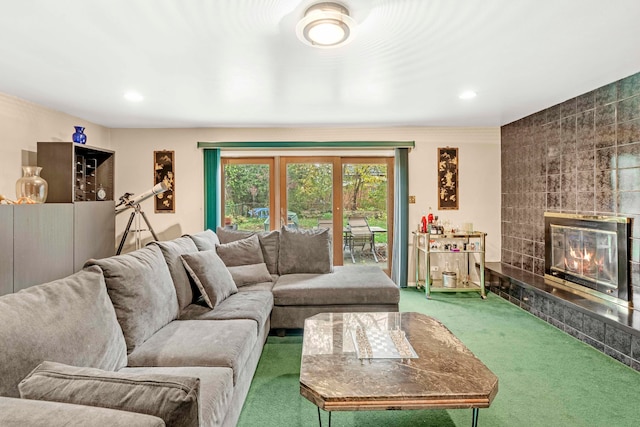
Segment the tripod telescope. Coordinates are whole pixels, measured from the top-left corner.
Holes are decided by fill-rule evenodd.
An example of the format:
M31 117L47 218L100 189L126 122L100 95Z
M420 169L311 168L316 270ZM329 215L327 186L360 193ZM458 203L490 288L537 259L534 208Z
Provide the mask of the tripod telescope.
M141 239L140 235L142 231L150 231L155 241L159 239L157 236L144 212L141 208L140 203L150 197L164 192L170 189L165 182L158 183L151 189L137 196L132 198L133 193L126 193L119 199L120 203L115 208L116 215L130 208L133 209L121 240L116 254L120 255L130 231L135 232L135 241L136 249L140 249L141 245ZM143 219L148 229L142 229L140 218ZM135 230L130 230L135 219Z

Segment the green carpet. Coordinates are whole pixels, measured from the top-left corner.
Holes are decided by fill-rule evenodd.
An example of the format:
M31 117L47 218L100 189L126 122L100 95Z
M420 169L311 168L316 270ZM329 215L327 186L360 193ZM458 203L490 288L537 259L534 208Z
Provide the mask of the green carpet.
M530 314L492 294L484 301L476 294L435 294L432 300L426 300L423 293L412 288L401 291L400 310L420 312L439 319L499 377L499 391L490 408L479 410L479 427L503 426L594 426L619 427L640 425L640 374ZM270 337L267 341L238 424L244 427L318 426L316 407L299 395L299 371L302 342L302 336L289 336L284 338ZM410 411L333 412L332 427L374 426L470 426L472 410L425 410ZM327 415L323 412L323 421L326 426Z

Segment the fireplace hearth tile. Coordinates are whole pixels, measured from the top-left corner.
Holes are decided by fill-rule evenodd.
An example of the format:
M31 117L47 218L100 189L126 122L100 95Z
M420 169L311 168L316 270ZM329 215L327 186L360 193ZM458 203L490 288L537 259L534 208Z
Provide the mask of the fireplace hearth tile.
M630 366L632 361L630 357L623 354L617 351L616 350L605 345L604 353L610 356L624 364L628 366Z
M548 317L548 318L546 321L550 324L563 331L565 330L565 325L562 321L558 320L557 319L552 317Z
M567 307L564 307L564 320L567 325L572 328L575 328L579 330L583 330L584 317L583 313L577 311Z
M640 337L634 336L632 339L631 352L631 356L633 359L640 360Z
M599 342L604 342L605 338L605 326L603 321L593 318L592 316L586 315L583 319L583 329L584 333L595 340Z
M549 300L548 303L549 310L548 312L551 318L556 319L561 322L564 323L565 319L564 318L564 307L562 303L558 301L553 300Z
M548 309L549 300L543 296L541 295L536 295L536 297L532 305L534 309L535 310L539 312L544 313L545 315L549 313L549 307Z
M542 277L516 269L503 263L494 263L490 262L486 264L490 291L520 307L535 316L555 326L601 352L613 357L636 370L640 371L640 312L621 306L609 301L593 299L559 288ZM555 303L564 308L564 323L551 315ZM515 287L520 288L520 302L511 295L511 290Z
M605 346L602 342L595 340L587 335L583 334L581 334L579 338L581 341L587 344L604 353Z
M605 345L606 345L620 352L625 355L631 355L631 335L608 325L605 325Z

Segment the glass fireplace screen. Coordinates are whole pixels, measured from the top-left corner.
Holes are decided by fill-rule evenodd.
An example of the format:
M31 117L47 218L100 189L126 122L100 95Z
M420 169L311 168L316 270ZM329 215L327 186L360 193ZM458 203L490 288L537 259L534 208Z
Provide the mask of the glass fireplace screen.
M551 224L551 242L552 246L551 257L551 270L568 274L580 279L584 285L595 288L596 284L617 289L618 285L618 259L617 236L615 232ZM594 286L589 286L590 282Z

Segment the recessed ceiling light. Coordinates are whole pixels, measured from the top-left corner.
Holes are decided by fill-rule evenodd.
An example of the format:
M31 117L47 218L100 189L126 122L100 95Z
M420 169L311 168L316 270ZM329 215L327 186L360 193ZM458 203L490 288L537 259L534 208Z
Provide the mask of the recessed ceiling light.
M460 94L459 97L461 99L467 100L475 98L477 95L477 93L469 90L470 91L465 91Z
M352 38L356 23L349 15L348 9L344 6L340 4L332 2L322 2L311 6L306 11L304 16L298 23L296 27L296 32L298 37L301 41L314 47L327 48L337 47L344 44Z
M140 93L133 91L129 91L124 94L124 98L129 101L132 102L141 102L144 98Z

